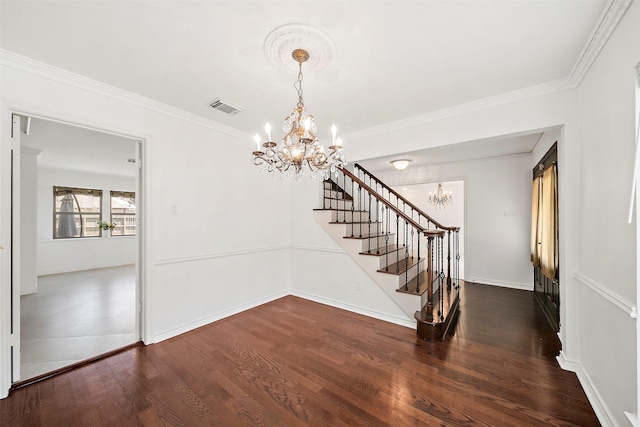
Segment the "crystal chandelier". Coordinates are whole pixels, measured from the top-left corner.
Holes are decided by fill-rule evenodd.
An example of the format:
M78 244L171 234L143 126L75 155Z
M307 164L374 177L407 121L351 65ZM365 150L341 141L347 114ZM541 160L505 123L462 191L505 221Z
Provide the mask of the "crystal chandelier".
M332 144L327 155L316 137L317 127L313 115L308 114L304 106L302 86L303 77L302 72L302 63L309 59L309 53L302 49L297 49L292 52L292 57L299 65L299 71L297 80L294 84L298 94L298 103L290 115L285 118L283 128L285 135L279 145L271 140L271 128L268 122L265 126L267 141L261 144L261 138L259 134L254 135L258 150L253 151L253 164L269 172L279 172L288 177L295 176L296 181L307 172L314 181L320 178L328 179L330 172L337 174L337 169L347 165L340 138L336 138L336 127L332 124Z
M436 192L430 192L428 200L433 206L437 208L441 207L443 208L448 205L452 204L452 191L447 191L442 189L442 184L438 182L438 187Z

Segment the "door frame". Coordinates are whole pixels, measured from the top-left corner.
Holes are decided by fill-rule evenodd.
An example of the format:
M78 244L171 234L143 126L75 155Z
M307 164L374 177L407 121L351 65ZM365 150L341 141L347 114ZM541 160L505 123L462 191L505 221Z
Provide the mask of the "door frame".
M20 324L19 305L12 310L12 272L19 274L20 255L19 250L19 239L14 239L12 248L12 237L19 233L19 222L13 231L11 225L12 204L11 191L13 177L19 173L19 167L13 171L11 153L13 141L11 135L13 118L14 115L47 120L131 139L136 145L136 206L137 210L136 288L135 295L137 340L147 341L147 321L149 314L146 308L146 291L148 234L145 229L147 214L147 169L144 162L147 157L148 138L127 130L118 130L111 126L93 123L89 120L70 118L47 111L40 111L31 107L24 107L4 104L0 113L0 331L0 399L7 397L12 384L20 379L15 370L19 373L20 365L12 360L12 345L18 342L14 349L19 351L19 336L12 335L12 325ZM14 274L15 285L13 291L19 303L20 285Z

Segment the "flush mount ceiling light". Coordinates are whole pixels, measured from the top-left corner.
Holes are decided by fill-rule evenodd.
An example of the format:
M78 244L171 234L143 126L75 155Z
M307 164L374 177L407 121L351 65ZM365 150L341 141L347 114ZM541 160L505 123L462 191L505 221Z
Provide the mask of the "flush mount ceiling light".
M308 172L314 181L320 178L328 179L330 172L337 174L337 169L343 167L346 163L340 139L336 137L336 126L332 125L332 144L329 148L329 153L325 155L325 150L316 137L317 128L314 116L307 113L303 101L302 80L303 82L302 63L309 59L309 53L303 49L294 49L291 55L298 64L298 78L294 85L298 95L298 103L291 113L285 118L283 129L285 135L279 145L271 140L271 128L268 122L265 126L267 141L262 144L260 134L255 135L257 150L253 152L253 163L271 173L279 172L288 177L295 176L296 180Z
M396 170L403 170L407 168L408 166L412 161L408 159L398 159L390 162Z

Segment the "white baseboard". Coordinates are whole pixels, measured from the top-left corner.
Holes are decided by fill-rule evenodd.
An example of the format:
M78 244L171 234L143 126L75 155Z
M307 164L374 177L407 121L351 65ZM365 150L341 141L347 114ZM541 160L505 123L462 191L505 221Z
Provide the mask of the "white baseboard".
M509 282L502 281L483 278L470 277L462 279L466 282L489 285L514 289L530 291L534 290L533 284L529 284Z
M579 361L567 359L564 353L561 351L559 356L556 358L561 368L575 373L599 421L603 427L615 427L614 419L604 401L598 392L590 377L584 369L582 365Z
M637 427L640 426L640 419L639 419L637 414L633 414L625 411L625 415L626 415L629 421L633 427Z
M300 291L292 290L291 295L306 299L326 305L352 312L387 322L414 329L416 328L416 321L411 319L388 314L349 304L339 301L309 293Z
M202 318L197 320L163 332L155 334L154 338L151 343L157 343L190 331L214 322L250 309L283 297L291 294L287 291L283 291L251 301L211 315Z

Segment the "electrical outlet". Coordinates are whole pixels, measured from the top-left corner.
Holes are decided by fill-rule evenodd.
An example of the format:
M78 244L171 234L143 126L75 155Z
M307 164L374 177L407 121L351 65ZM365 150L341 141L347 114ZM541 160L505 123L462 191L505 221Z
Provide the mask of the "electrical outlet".
M358 282L360 281L356 282L356 290L361 291L362 291L362 282Z
M170 207L170 214L173 215L178 215L178 205L176 204L171 204Z

